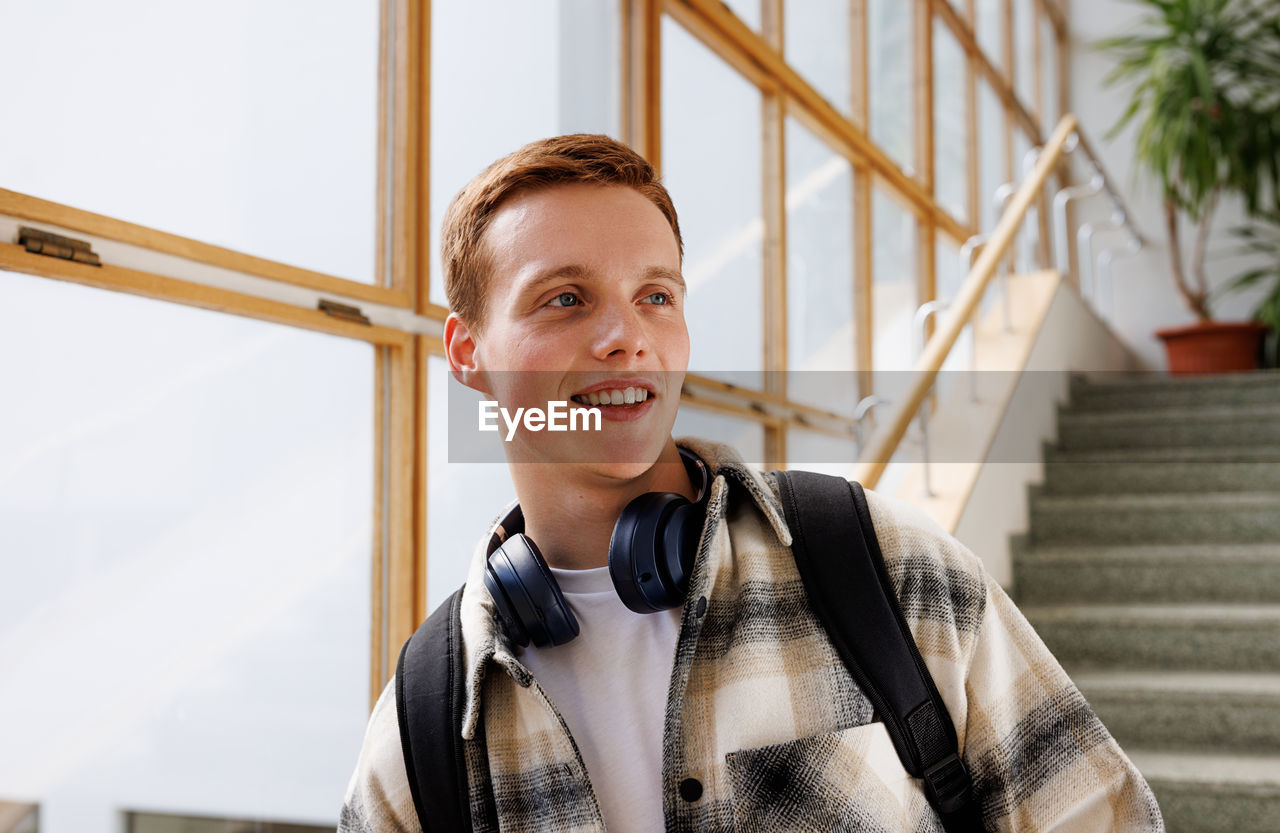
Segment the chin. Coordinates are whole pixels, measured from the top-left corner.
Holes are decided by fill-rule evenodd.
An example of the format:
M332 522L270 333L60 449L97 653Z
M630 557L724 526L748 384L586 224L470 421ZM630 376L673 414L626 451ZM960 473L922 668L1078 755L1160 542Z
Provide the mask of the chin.
M642 476L653 466L653 461L646 462L635 460L616 462L599 461L585 464L593 473L616 480L623 481L633 480Z
M671 432L663 434L651 431L640 433L614 430L600 436L579 439L570 444L559 444L555 450L545 449L541 459L573 464L601 476L616 480L630 480L644 475L659 460Z

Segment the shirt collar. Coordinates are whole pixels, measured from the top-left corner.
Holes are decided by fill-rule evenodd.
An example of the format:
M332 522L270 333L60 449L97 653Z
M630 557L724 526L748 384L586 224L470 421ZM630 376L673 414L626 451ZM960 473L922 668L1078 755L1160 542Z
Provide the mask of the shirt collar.
M532 681L532 676L515 655L512 646L498 624L496 609L483 583L488 545L494 533L505 539L508 530L501 529L501 521L516 504L513 499L490 521L473 552L460 610L466 680L462 736L467 739L473 738L480 715L480 696L484 675L491 661L506 671L518 685L527 687ZM676 444L696 453L709 466L713 494L728 487L728 481L732 480L741 485L769 522L783 545L790 546L791 540L775 482L744 462L739 452L730 445L690 436L675 439ZM726 501L712 501L722 515ZM719 517L709 517L707 522L719 522ZM706 554L699 551L697 558L702 559Z

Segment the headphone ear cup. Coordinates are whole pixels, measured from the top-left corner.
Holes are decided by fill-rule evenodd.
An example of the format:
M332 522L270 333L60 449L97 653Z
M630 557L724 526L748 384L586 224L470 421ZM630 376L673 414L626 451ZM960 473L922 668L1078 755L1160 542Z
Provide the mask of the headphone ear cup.
M530 641L530 635L524 627L513 602L505 588L506 584L515 584L514 570L504 552L499 551L490 555L483 576L484 585L494 603L504 628L511 641L520 646L527 646ZM501 576L507 576L505 584Z
M673 509L664 526L661 568L673 587L679 588L680 599L678 603L682 603L687 595L690 573L699 542L700 535L705 519L705 507L685 501Z
M701 515L688 500L678 494L653 492L638 496L627 505L617 521L610 541L609 556L610 574L619 597L629 609L638 613L652 613L677 607L683 603L687 594L688 574L696 548L688 545L689 538L684 530L692 525L690 515Z
M567 643L579 634L579 625L535 543L521 532L511 536L489 556L484 576L484 581L512 640L523 647L532 642L537 647Z

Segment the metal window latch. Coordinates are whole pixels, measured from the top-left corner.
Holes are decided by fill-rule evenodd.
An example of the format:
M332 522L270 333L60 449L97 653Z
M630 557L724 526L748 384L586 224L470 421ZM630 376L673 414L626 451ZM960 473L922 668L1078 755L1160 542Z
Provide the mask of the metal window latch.
M29 252L69 260L94 266L102 266L99 256L91 250L90 242L75 239L28 227L19 227L19 243Z
M370 319L362 313L359 307L340 303L326 299L320 299L318 303L318 309L333 317L359 324L371 325Z

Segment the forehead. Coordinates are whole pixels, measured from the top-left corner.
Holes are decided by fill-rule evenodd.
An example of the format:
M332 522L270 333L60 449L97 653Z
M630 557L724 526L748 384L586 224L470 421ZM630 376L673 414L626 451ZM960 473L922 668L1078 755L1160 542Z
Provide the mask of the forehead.
M572 264L604 269L656 266L679 269L679 253L673 230L661 210L639 192L626 186L573 183L540 188L516 194L498 208L484 234L495 273L509 277L528 269L538 270Z

